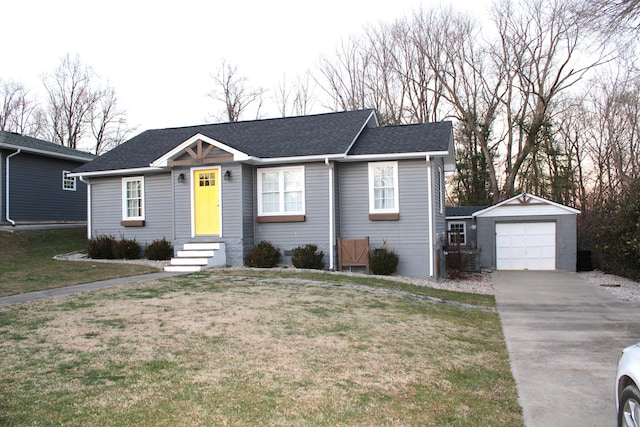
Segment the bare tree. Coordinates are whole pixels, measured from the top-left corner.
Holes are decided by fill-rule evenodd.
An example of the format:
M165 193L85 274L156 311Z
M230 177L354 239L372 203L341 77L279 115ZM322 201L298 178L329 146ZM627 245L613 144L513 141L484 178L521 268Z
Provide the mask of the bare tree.
M321 75L317 82L328 96L331 104L325 106L335 111L340 110L356 110L370 108L367 101L367 90L365 82L370 60L362 41L353 38L343 41L333 57L325 56L321 57L319 71Z
M581 11L586 24L601 27L597 29L600 34L611 35L621 32L633 32L637 33L640 29L640 0L589 0L582 5Z
M72 59L68 53L62 60L57 69L51 74L46 74L43 80L44 85L48 95L48 103L47 116L49 121L52 141L71 148L78 148L80 141L88 132L87 124L90 119L90 113L98 99L98 95L92 87L92 79L96 78L94 71L89 67L82 64L78 56Z
M44 129L43 114L36 101L30 98L28 92L22 84L13 80L3 81L0 78L0 95L2 104L0 106L0 130L15 132L26 135L37 137L41 136Z
M314 105L314 83L310 72L308 71L298 76L295 85L293 103L293 113L296 115L305 115L309 114Z
M306 71L302 76L298 76L294 82L290 83L284 74L278 85L274 90L274 95L273 99L282 118L291 115L304 115L309 114L314 102L313 93L312 78L310 72Z
M262 88L251 88L247 86L247 79L239 75L237 66L233 66L224 61L216 74L211 76L213 78L215 86L213 90L208 93L208 96L217 101L223 102L225 106L224 113L215 118L225 119L231 122L239 121L250 105L257 104L256 113L256 117L259 117L264 95L266 90Z
M90 123L94 144L90 151L98 156L111 149L125 141L130 134L132 129L127 126L126 112L118 107L117 102L117 96L115 91L112 87L108 87L99 92L97 101L93 104L89 113Z
M107 84L101 86L99 77L92 68L81 63L79 56L72 58L67 54L53 73L45 74L43 81L48 97L47 107L45 112L49 130L49 140L76 149L84 149L98 154L102 153L123 141L129 130L126 126L126 112L118 108L115 90Z

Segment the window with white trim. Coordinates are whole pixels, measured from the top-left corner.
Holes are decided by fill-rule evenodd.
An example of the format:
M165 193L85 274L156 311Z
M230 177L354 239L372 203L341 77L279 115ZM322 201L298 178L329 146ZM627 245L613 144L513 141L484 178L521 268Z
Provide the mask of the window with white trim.
M123 220L145 220L144 188L144 177L122 178L122 198Z
M62 186L63 190L72 191L76 191L76 177L71 177L68 175L72 172L68 171L62 171Z
M452 245L458 245L456 244L465 245L466 243L466 227L465 222L448 222L448 228L450 232L449 235L449 243Z
M374 163L369 163L369 198L370 206L369 210L371 214L380 213L399 213L398 168L398 162L376 162Z
M274 168L257 169L258 205L258 216L294 215L305 215L305 170L303 165L298 167Z

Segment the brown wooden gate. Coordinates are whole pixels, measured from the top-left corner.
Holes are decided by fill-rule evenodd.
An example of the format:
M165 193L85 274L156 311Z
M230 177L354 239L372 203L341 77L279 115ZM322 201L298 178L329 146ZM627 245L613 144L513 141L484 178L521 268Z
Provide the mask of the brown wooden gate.
M369 274L369 238L368 236L363 239L354 239L344 240L338 237L338 267L339 271L343 271L343 267L365 267L366 273Z

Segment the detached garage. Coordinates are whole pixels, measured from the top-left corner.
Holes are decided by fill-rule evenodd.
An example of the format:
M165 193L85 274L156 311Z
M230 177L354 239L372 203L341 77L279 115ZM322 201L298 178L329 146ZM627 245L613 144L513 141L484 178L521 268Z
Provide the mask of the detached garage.
M480 262L483 267L501 270L563 270L576 271L577 237L576 217L580 211L527 193L523 193L508 200L474 213L477 229L478 248L481 248Z

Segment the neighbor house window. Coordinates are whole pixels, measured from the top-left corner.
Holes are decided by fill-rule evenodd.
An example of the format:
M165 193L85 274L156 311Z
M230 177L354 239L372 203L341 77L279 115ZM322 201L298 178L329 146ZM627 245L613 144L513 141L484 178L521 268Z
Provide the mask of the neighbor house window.
M379 213L399 213L398 186L398 166L397 162L377 162L375 163L369 163L369 197L370 213L374 214Z
M456 244L464 245L466 242L466 231L464 222L451 222L447 225L449 225L449 243L453 245L458 245Z
M76 191L76 179L75 177L71 177L68 175L72 172L68 171L63 171L62 174L62 186L63 190L74 191Z
M133 177L131 178L123 178L122 185L123 220L144 220L145 215L144 192L144 177Z
M291 215L304 215L305 211L305 171L303 166L296 167L260 169L258 169L257 185L258 187L258 216L264 216Z

